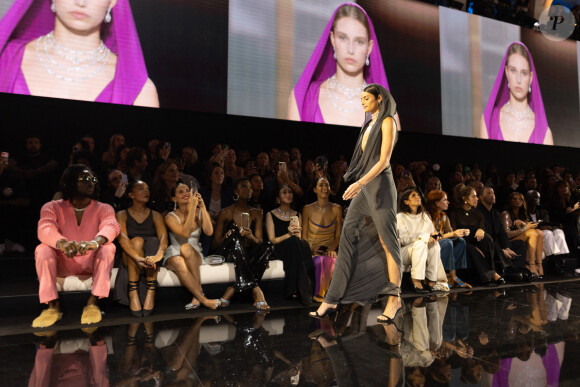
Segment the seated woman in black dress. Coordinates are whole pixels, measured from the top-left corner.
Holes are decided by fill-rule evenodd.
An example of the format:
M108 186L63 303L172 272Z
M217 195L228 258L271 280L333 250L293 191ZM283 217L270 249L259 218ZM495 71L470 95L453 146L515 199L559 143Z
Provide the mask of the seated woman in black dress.
M478 201L478 197L474 188L467 186L463 186L458 192L458 196L461 206L453 210L448 214L452 229L469 229L469 234L463 237L467 243L467 248L468 266L475 268L482 283L488 283L492 285L496 285L505 284L505 280L495 271L494 258L494 243L492 238L484 232L484 221L483 214L476 209Z
M155 291L157 286L157 269L167 247L167 231L161 214L146 207L150 197L150 191L146 182L135 180L127 188L127 196L133 201L128 209L117 213L116 217L121 227L121 232L118 239L123 251L123 261L125 269L120 269L116 282L116 289L119 289L118 298L122 304L129 304L131 312L134 316L148 316L153 311ZM140 297L139 280L143 269L145 273L147 293L145 297ZM128 297L124 290L127 286L127 271L128 273Z
M266 214L266 230L270 241L274 246L275 256L284 262L285 279L284 284L284 295L288 298L299 298L304 305L312 304L313 289L314 267L308 242L301 239L301 223L299 213L291 208L294 196L292 189L288 186L282 185L278 191L277 199L280 206Z
M234 182L233 186L235 203L219 212L212 245L218 254L224 256L226 260L235 263L236 283L232 286L228 287L221 300L223 306L227 306L236 291L241 292L251 289L255 301L254 306L258 309L270 309L258 284L262 277L267 267L269 259L274 252L273 245L269 242L264 243L262 235L262 214L260 210L251 207L248 203L252 196L251 183L247 177L241 177Z

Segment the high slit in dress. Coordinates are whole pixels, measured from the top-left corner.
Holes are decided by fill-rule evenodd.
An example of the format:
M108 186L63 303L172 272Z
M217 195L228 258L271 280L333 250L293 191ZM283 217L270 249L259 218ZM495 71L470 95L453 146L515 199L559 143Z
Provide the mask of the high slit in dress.
M381 243L381 239L399 268L399 274L402 274L400 251L396 227L396 204L397 194L391 167L389 166L369 182L352 201L348 209L341 235L338 254L330 286L325 296L325 302L332 304L357 302L361 304L373 302L380 293L385 293L385 289L389 289L388 294L400 294L400 288L389 282L386 254ZM382 103L377 121L370 131L364 152L362 148L363 137L369 121L362 127L348 172L345 176L345 180L358 180L379 162L382 142L382 121L388 117L393 117L396 105L386 90L381 86L383 99L392 103Z

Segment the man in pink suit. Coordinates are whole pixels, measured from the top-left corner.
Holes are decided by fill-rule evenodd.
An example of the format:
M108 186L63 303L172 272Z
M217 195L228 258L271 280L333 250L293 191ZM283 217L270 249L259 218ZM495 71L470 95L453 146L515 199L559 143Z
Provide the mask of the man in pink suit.
M115 247L112 241L119 235L120 227L116 220L113 208L94 199L98 194L98 182L91 170L81 163L70 167L64 172L61 181L61 189L64 199L48 202L42 207L38 228L38 238L42 242L36 249L35 254L37 274L40 282L39 295L40 303L48 303L48 307L32 323L32 327L49 327L61 319L56 282L57 277L64 277L74 275L91 275L93 279L91 295L83 311L81 324L91 324L101 321L101 312L97 304L97 299L109 296L111 270L114 262Z

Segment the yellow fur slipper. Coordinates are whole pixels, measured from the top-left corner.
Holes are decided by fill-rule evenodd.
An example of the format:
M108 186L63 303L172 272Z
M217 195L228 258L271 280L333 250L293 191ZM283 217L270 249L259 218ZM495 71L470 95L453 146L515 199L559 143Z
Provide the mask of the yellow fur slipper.
M94 305L89 305L84 307L83 312L81 318L81 324L91 324L100 322L102 319L101 311L98 306Z
M54 324L62 318L62 313L52 308L45 309L33 322L32 325L33 328L41 328L48 327Z

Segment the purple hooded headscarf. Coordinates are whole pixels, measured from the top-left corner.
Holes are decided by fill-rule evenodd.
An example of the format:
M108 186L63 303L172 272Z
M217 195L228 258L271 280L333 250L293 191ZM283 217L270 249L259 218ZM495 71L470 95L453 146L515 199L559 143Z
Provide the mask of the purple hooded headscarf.
M535 116L535 126L528 143L543 144L547 131L548 126L544 106L542 99L537 75L532 57L527 48L522 42L515 42L509 45L499 70L497 78L489 98L483 115L486 126L489 139L500 140L504 140L499 123L500 109L509 101L510 95L507 78L505 74L505 68L507 61L509 49L515 44L521 45L526 51L530 60L531 70L534 75L531 85L531 92L528 96L528 103Z
M366 17L370 28L370 40L374 41L373 49L369 57L369 66L364 66L364 78L367 84L376 83L382 85L388 90L389 88L373 24L363 8L356 4L352 3L343 3L334 12L327 25L299 80L294 89L295 97L300 115L301 121L324 123L323 118L318 103L319 91L322 83L336 73L336 69L337 63L333 56L334 55L332 45L330 42L330 34L336 13L342 6L347 5L355 7L362 11Z
M23 94L30 94L21 70L22 61L25 45L41 36L45 35L54 29L55 15L50 8L50 0L16 0L0 22L0 92ZM128 0L119 0L112 10L112 23L103 24L101 37L107 47L118 56L114 78L94 101L132 105L144 86L148 77L140 44Z

